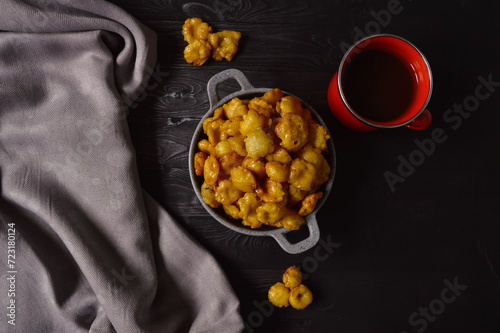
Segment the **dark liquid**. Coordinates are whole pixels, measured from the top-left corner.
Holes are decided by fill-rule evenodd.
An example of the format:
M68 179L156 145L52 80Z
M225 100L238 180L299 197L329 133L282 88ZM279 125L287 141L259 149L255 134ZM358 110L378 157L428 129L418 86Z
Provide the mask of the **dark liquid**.
M415 79L410 69L397 57L385 51L377 49L365 50L354 56L345 68L342 77L342 83L345 96L348 103L354 111L366 119L378 122L387 122L396 119L405 113L409 106L412 100L415 84Z

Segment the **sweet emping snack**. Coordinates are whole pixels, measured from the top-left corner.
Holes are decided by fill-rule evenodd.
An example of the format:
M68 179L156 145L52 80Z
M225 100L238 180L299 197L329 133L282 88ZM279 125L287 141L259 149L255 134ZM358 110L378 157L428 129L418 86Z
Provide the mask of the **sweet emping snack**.
M216 61L220 61L224 59L231 61L238 50L238 44L241 37L241 33L237 31L232 31L226 30L214 33L212 33L212 27L198 18L188 18L185 22L182 28L182 32L184 39L188 44L184 50L184 58L189 63L193 63L194 66L202 66L211 55Z
M285 96L281 90L277 88L266 92L263 96L241 101L237 97L215 110L213 116L205 119L203 123L203 129L206 137L198 142L198 151L194 157L194 167L196 175L204 178L201 193L203 200L212 208L222 207L228 216L253 229L265 225L297 230L304 221L304 217L312 212L323 195L319 187L328 180L331 169L324 155L328 153L327 148L327 141L330 137L325 129L312 118L309 110L305 109L295 96Z
M312 303L313 297L312 293L309 288L302 284L302 276L300 270L294 266L290 266L283 275L283 282L278 282L272 286L270 288L268 292L268 298L271 303L277 307L287 307L291 304L294 309L303 309Z

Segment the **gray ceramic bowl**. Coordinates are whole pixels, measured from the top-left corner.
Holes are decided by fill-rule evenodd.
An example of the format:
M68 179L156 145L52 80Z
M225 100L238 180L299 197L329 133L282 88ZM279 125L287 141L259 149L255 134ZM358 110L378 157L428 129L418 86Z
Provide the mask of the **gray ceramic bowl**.
M305 217L305 222L302 227L306 226L309 230L309 235L304 239L296 243L292 243L286 238L285 233L294 232L284 228L277 228L266 226L256 229L252 229L241 224L241 220L234 220L227 216L221 208L217 209L213 209L203 201L200 190L203 181L203 177L196 176L194 169L194 156L198 150L197 143L206 136L203 131L203 121L207 118L212 116L215 109L230 101L232 98L237 97L241 99L249 99L257 96L261 96L272 88L256 88L251 85L246 77L241 71L234 69L229 69L215 75L208 81L207 88L208 96L210 104L210 109L201 120L194 133L189 152L189 171L192 184L195 192L202 205L216 220L225 226L237 232L252 236L268 236L273 237L284 250L289 253L294 254L303 252L313 247L318 242L320 234L319 228L316 217L317 212L325 202L332 188L335 172L335 151L332 139L327 140L328 152L326 157L331 167L331 172L329 180L322 186L323 196L318 202L314 211ZM235 79L242 89L220 99L217 90L219 84L229 79ZM327 129L325 124L317 112L307 103L299 98L303 106L311 111L312 117L321 125ZM293 95L284 91L285 95Z

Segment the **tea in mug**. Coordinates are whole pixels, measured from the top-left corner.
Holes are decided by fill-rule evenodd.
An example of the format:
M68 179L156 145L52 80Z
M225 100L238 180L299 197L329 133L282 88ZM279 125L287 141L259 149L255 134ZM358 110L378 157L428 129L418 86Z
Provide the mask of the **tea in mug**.
M377 49L366 49L357 54L352 57L345 67L342 76L342 84L344 95L348 104L357 114L370 121L382 123L395 120L402 116L408 111L413 99L417 84L415 75L409 64L404 63L401 59L387 50Z

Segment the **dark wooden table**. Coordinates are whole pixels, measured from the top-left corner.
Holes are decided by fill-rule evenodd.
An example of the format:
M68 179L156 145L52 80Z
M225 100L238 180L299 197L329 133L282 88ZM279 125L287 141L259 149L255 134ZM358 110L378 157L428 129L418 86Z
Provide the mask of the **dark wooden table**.
M500 332L500 109L500 52L498 15L500 7L495 1L372 0L300 1L199 0L194 2L170 0L114 0L120 6L158 33L158 66L146 91L132 107L129 120L143 187L161 203L193 237L206 247L221 264L241 302L241 313L250 332ZM313 106L323 117L331 132L337 152L337 171L333 190L318 216L321 232L321 242L309 251L296 255L286 254L271 237L249 237L227 229L209 216L195 197L188 174L188 149L194 129L208 108L206 85L212 75L229 68L241 69L255 87L278 87L299 96ZM345 47L364 35L375 33L396 34L413 42L428 58L434 74L434 91L429 106L435 120L428 130L414 131L404 128L363 133L352 132L341 126L329 111L326 96L327 87L340 62ZM184 41L180 30L187 17L200 17L216 30L239 30L243 35L238 54L232 62L209 61L198 69L183 60ZM268 289L291 264L301 266L315 298L311 306L304 310L270 308L266 302ZM390 186L386 178L387 172L399 175L402 180ZM223 94L239 88L233 81L220 87ZM435 130L442 131L444 140L430 144ZM404 168L401 161L411 161L418 165Z

